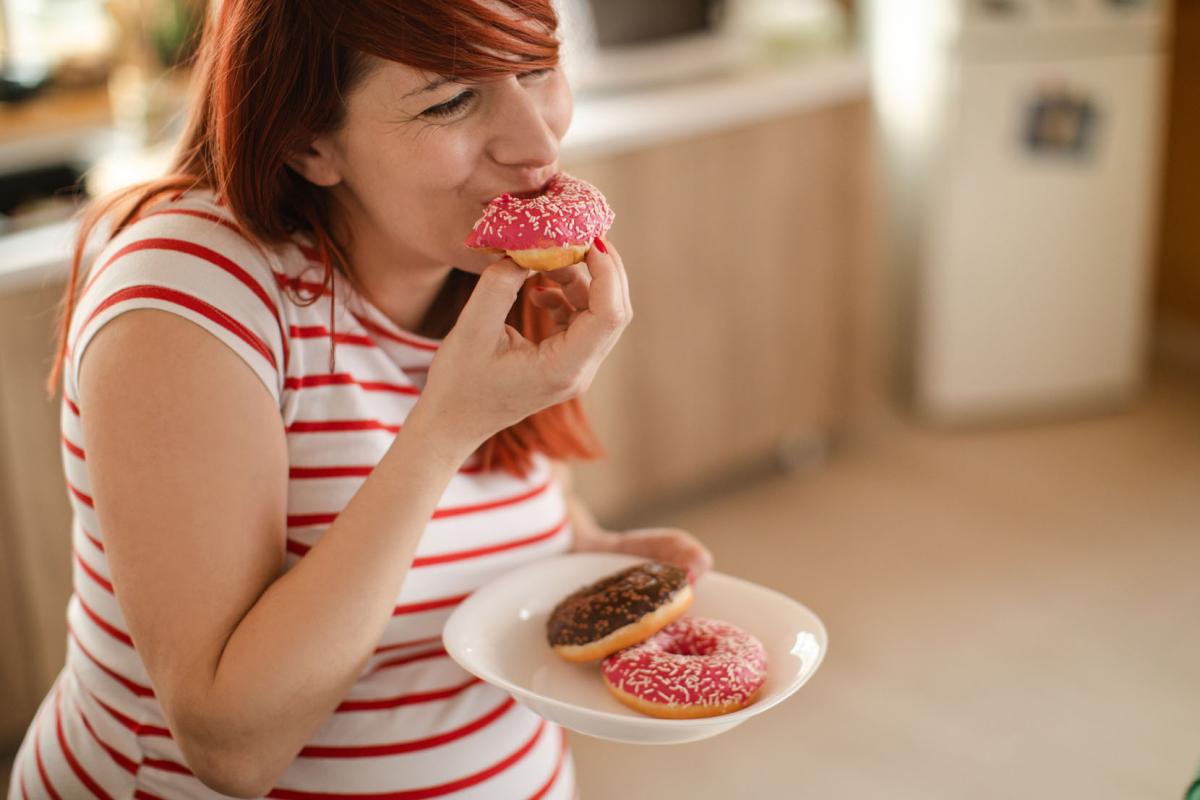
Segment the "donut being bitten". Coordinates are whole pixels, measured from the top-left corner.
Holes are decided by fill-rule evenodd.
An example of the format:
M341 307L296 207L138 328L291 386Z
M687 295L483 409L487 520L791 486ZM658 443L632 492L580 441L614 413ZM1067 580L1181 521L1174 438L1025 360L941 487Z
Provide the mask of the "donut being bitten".
M542 193L526 199L506 192L490 201L464 243L468 247L506 254L523 268L537 270L558 269L584 260L595 239L608 231L615 217L603 195L591 184L561 172L553 176Z
M655 717L684 719L717 716L743 708L755 700L765 681L767 666L766 652L760 640L727 622L684 616L645 641L608 657L602 664L602 675L606 686L616 699L639 712Z
M693 597L686 570L656 562L646 562L614 573L569 595L554 608L547 622L547 638L554 651L569 661L584 662L597 660L646 639L681 616L690 606Z

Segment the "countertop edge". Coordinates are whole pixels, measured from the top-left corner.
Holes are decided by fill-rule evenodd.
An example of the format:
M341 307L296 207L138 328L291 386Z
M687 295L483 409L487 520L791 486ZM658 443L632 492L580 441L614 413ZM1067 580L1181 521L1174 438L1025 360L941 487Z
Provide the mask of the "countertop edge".
M0 295L44 286L53 281L65 279L68 274L71 254L78 223L74 219L54 223L0 237Z
M815 55L780 66L762 66L753 71L695 83L650 89L611 97L586 97L577 101L575 117L562 145L561 161L566 166L684 138L719 131L868 96L869 74L865 59L855 51L847 50ZM77 221L68 220L0 237L0 294L35 288L66 277Z
M865 58L855 51L846 50L813 55L781 66L762 66L752 71L705 81L609 97L586 98L578 103L571 127L562 143L564 162L577 162L613 155L682 138L700 135L866 97L869 93L869 69Z

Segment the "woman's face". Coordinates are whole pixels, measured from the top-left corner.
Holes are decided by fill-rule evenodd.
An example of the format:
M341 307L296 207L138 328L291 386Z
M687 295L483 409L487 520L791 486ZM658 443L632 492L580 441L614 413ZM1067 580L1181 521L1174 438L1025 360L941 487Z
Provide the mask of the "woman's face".
M468 249L462 244L487 202L501 193L536 193L557 170L559 143L570 124L573 99L560 68L520 73L485 84L463 85L393 62L376 59L366 77L348 98L344 127L315 144L317 176L305 171L311 180L331 187L352 234L351 252L363 247L386 248L386 260L422 267L453 266L480 273L497 256Z

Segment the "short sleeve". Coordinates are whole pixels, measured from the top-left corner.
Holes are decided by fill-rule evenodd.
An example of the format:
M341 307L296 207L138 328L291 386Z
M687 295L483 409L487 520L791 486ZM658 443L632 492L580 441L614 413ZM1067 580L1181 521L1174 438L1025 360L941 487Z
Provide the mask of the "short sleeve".
M157 309L179 315L202 327L229 347L254 371L279 406L282 396L288 359L283 297L269 252L250 242L229 218L228 212L211 204L181 203L177 201L136 221L109 242L93 262L73 312L68 342L68 393L78 399L78 371L85 349L99 330L123 313L137 309Z

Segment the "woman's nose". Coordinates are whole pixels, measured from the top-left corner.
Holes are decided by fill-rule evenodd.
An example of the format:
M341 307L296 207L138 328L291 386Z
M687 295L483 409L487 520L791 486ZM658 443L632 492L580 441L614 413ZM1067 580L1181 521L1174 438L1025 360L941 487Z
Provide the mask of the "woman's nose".
M493 158L502 165L508 166L541 168L552 164L558 159L559 137L547 118L553 110L544 106L534 94L526 90L514 76L503 80L503 93L495 121L495 133L491 149Z

